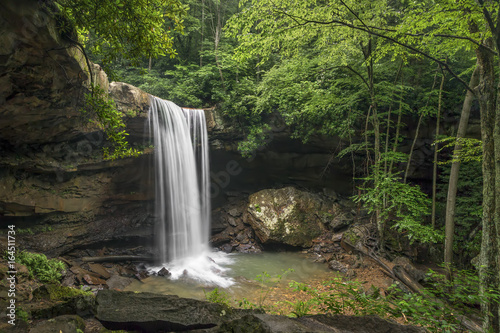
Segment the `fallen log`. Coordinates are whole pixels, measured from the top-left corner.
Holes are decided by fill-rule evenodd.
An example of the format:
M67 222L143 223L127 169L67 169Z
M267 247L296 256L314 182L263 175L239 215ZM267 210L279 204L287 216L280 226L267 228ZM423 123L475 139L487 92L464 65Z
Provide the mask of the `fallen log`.
M424 293L425 288L417 281L413 278L410 275L405 269L405 268L399 265L395 265L393 269L394 275L408 287L412 292L417 293L430 298L435 302L441 306L449 308L451 313L453 310L445 302L436 298L432 297L428 294ZM464 315L461 315L456 318L459 319L461 325L471 332L482 332L481 326L472 319Z
M155 259L149 256L144 256L122 255L117 255L115 256L111 256L89 257L82 257L82 261L85 262L119 262L130 261L149 262L153 262L154 260Z
M406 286L413 292L421 294L423 293L424 288L421 284L411 277L408 273L403 267L399 265L395 265L393 268L393 272L396 277Z

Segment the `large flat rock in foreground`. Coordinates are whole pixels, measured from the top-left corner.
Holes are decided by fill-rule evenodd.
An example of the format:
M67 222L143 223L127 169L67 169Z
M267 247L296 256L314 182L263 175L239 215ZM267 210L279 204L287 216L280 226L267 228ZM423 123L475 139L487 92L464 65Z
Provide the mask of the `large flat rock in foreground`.
M319 315L296 318L290 318L282 316L263 314L256 311L235 309L212 303L170 295L163 295L148 293L122 292L111 290L102 290L97 294L96 305L96 316L106 328L114 330L136 330L142 332L176 332L185 331L208 332L245 332L252 333L261 332L265 333L316 332L387 333L414 333L425 332L425 330L416 327L400 325L374 316L359 317L351 316L335 316Z

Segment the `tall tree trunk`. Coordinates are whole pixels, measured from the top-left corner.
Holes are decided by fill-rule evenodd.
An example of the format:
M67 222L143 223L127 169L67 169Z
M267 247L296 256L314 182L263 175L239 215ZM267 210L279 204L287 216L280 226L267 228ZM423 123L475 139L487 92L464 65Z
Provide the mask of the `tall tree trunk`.
M402 101L404 89L403 88L403 77L402 73L403 62L402 60L398 69L395 79L393 84L396 84L401 73L401 76L401 92L400 96L399 107L398 120L396 125L395 146L392 148L394 153L397 145L399 134L401 118L402 108ZM389 150L389 140L391 125L392 101L388 111L386 122L386 127L385 150L386 157ZM388 169L387 156L384 161L384 173L392 174L393 158ZM392 99L392 93L391 96Z
M215 57L217 68L218 68L221 80L222 87L225 93L226 93L226 91L222 69L219 61L218 52L218 48L221 36L222 30L222 20L221 15L222 17L221 8L221 4L219 1L216 5L216 20L217 18L215 33Z
M499 219L500 207L496 207L496 186L498 181L496 173L500 173L500 170L495 171L495 147L494 134L497 108L496 101L494 71L493 55L488 51L480 47L477 51L477 58L480 65L480 82L476 90L481 112L481 135L483 146L483 159L482 163L483 177L483 203L482 236L479 273L480 277L480 292L483 294L489 290L499 290L499 270L498 259L499 237L497 224ZM483 328L485 332L500 332L499 316L499 304L490 299L483 301L482 307L483 317ZM500 138L497 137L497 144L500 145Z
M203 52L204 34L205 16L205 0L202 0L201 11L202 9L201 16L201 34L200 53L200 67L204 66L203 65Z
M462 148L458 140L464 137L466 133L471 107L475 96L471 91L467 90L462 109L458 128L456 136L457 142L455 145L453 154L454 160L452 163L449 179L446 207L445 224L445 243L444 262L447 268L453 264L453 247L454 237L455 221L454 223L457 188L459 176L460 161L456 158L461 148ZM479 82L479 66L476 66L469 83L470 88L475 88Z
M433 228L435 228L436 210L436 196L437 180L438 148L438 144L439 143L435 142L434 148L433 171L432 197L432 208L431 223ZM442 95L445 78L444 72L441 68L442 78L440 86L439 95L437 115L436 122L436 126L435 141L439 140L438 139L440 128L440 121L442 101Z

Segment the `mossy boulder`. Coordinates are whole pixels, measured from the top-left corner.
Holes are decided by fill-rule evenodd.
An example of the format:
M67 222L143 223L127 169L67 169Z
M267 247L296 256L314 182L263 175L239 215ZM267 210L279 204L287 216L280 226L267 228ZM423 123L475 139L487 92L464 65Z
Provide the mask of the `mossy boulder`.
M320 235L323 231L329 227L330 220L339 213L339 209L338 204L331 199L322 195L299 190L293 187L286 187L281 189L268 189L260 191L249 196L249 202L245 222L251 225L261 242L265 244L283 244L300 247L308 247L312 246L312 240Z

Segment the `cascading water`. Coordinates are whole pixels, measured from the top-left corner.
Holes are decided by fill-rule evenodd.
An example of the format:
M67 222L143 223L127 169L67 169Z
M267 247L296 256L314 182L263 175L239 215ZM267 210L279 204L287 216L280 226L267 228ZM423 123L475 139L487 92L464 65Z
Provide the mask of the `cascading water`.
M155 149L155 181L156 185L155 214L157 220L155 233L158 256L161 265L151 269L158 270L165 266L171 273L173 279L186 275L199 280L223 286L232 284L232 280L219 276L225 270L216 264L212 258L217 257L217 262L224 264L228 259L219 254L210 253L208 242L210 222L209 171L208 142L204 111L193 109L183 109L172 102L153 97L149 114L149 124Z

